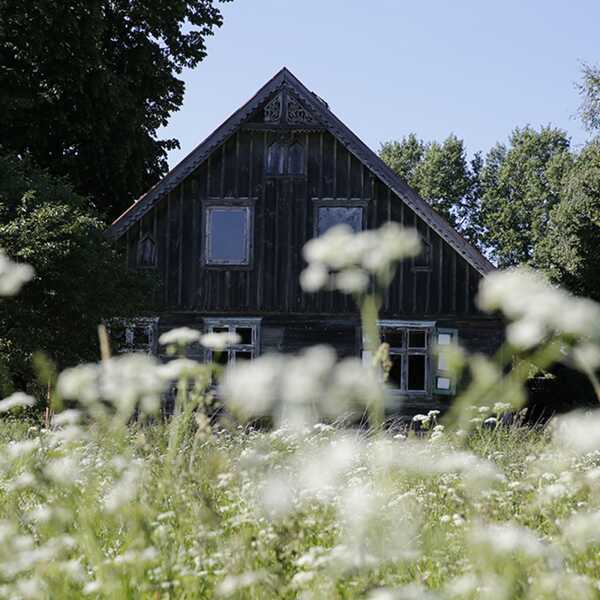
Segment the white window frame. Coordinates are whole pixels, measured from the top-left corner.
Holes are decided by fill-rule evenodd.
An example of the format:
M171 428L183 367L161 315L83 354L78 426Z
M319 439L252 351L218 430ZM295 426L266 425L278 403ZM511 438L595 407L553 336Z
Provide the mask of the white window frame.
M235 266L244 267L248 267L251 265L253 248L253 233L254 229L253 216L253 206L247 203L222 202L208 204L204 207L205 223L204 232L205 236L204 253L204 265L211 267ZM241 211L245 213L246 217L246 221L244 229L244 242L245 254L242 260L225 260L211 257L212 221L211 214L215 211L228 212Z
M436 321L381 320L377 322L384 342L383 329L397 329L403 332L402 346L390 346L390 355L401 356L401 380L399 388L389 386L390 393L412 396L431 396L432 359L433 339ZM408 389L408 357L414 355L425 356L424 389ZM425 333L425 348L409 347L409 336L411 330ZM370 354L363 350L363 361L366 357L370 361ZM366 343L363 338L363 349Z
M204 319L204 326L207 333L213 332L215 328L222 329L227 328L228 333L235 333L237 328L247 328L251 329L251 344L234 344L222 351L227 354L227 364L235 364L236 356L236 351L241 352L249 352L252 360L260 354L261 336L261 326L262 318L234 317L213 317ZM206 362L213 362L214 354L212 350L206 350Z

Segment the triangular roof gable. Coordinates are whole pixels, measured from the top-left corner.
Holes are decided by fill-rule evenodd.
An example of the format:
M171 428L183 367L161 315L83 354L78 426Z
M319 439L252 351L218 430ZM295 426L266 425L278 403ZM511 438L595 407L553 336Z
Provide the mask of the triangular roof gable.
M348 151L366 166L430 227L460 255L480 273L484 275L495 268L475 247L468 242L441 216L405 182L374 152L337 118L324 102L304 86L285 66L245 104L232 115L189 154L162 179L113 222L107 233L110 238L118 238L155 206L157 202L200 166L208 156L228 138L279 89L288 85L304 105Z

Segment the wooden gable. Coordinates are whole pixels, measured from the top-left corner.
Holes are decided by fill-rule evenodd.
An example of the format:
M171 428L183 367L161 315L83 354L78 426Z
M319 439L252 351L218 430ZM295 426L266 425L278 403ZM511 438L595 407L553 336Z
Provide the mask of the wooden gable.
M385 298L385 316L475 315L474 296L480 277L494 267L333 115L325 102L306 88L284 68L239 110L113 224L108 234L127 246L129 264L135 268L141 240L149 247L154 242L156 267L164 283L164 306L203 312L330 314L349 313L354 310L351 300L337 293L303 294L297 279L304 266L300 249L315 234L317 207L325 205L361 206L365 227L374 228L391 219L419 229L429 251L426 264L405 260ZM252 261L244 267L209 266L203 259L208 206L248 206L252 213ZM278 146L288 154L273 167L268 167L270 154L275 154ZM295 168L285 162L294 151Z

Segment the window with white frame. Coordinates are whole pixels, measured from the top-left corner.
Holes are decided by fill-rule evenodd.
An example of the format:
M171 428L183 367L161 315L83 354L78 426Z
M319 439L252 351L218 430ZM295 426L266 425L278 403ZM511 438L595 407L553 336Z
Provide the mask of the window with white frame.
M221 352L207 351L207 361L223 365L234 364L241 361L250 360L258 356L260 349L260 318L210 318L205 320L206 332L238 334L239 339L239 343L230 346Z
M215 205L206 207L205 256L205 264L210 265L249 265L251 257L252 223L252 207L231 205L224 206Z
M386 321L379 321L382 342L389 344L390 367L387 383L391 390L408 394L429 394L431 389L430 381L432 336L435 323L420 321ZM363 356L368 353L363 352Z

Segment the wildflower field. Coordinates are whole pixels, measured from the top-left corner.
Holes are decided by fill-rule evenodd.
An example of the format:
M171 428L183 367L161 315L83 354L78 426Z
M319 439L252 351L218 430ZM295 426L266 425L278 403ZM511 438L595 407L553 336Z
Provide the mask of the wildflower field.
M339 361L330 347L318 346L293 356L267 355L225 369L186 358L187 345L197 342L217 353L235 341L230 334L206 334L183 327L160 336L172 360L163 364L147 354L111 355L101 329L102 361L66 369L52 381L47 418L31 416L35 398L19 391L0 401L0 598L335 598L588 599L600 597L600 411L578 412L554 418L544 427L525 426L521 419L526 378L561 360L587 373L596 389L600 354L600 305L550 286L534 273L520 270L493 273L484 280L478 300L482 309L502 312L509 322L506 347L494 358L470 354L458 347L443 348L450 368L465 383L445 416L434 410L402 425L386 416L386 345L378 343L377 318L382 289L390 282L398 260L418 253L418 236L391 224L378 231L356 233L337 227L305 247L307 267L302 279L307 291L330 285L356 298L373 364L350 358ZM12 295L35 274L23 265L15 265L0 254L0 295ZM161 414L162 395L176 386L174 414Z

